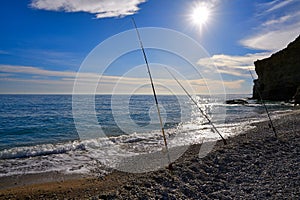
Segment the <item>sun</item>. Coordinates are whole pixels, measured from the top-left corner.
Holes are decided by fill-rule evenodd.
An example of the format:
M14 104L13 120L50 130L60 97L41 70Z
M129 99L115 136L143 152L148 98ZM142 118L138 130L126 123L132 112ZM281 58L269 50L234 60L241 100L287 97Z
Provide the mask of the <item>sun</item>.
M208 21L210 17L211 11L207 6L203 5L200 4L193 8L190 16L191 20L194 24L198 26L202 26L206 24Z

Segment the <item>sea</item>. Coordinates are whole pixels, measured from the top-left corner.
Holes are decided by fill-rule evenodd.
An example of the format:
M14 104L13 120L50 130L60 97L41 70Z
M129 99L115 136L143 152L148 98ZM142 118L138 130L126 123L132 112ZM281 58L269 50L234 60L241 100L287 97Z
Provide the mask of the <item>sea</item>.
M194 97L198 104L197 106L186 96L158 95L158 100L162 123L160 123L153 95L97 95L93 96L83 95L79 96L65 95L0 95L0 177L7 176L48 172L75 173L82 174L105 173L105 169L110 168L121 158L166 150L161 125L164 130L168 148L191 145L208 141L220 140L220 136L212 128L211 122L216 127L220 134L225 138L241 133L254 127L251 123L268 120L267 115L263 105L254 100L247 100L249 104L226 104L225 99L247 98L252 95L246 94L221 96L217 95L200 95ZM282 102L265 102L273 120L281 113L293 111L293 105ZM74 99L80 99L83 104L74 104ZM87 101L91 98L95 101ZM91 109L92 113L86 113Z

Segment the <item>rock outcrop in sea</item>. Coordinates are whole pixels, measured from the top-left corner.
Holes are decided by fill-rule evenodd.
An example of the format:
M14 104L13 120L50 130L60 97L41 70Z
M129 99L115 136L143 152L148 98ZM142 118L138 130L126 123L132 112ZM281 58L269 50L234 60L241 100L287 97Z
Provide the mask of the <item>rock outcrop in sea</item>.
M258 76L258 79L254 80L253 95L253 99L260 99L259 95L257 91L259 91L262 97L262 99L267 100L284 101L291 100L296 93L298 87L299 89L300 87L300 35L284 49L274 54L270 57L262 60L258 60L254 62L255 66L255 70Z

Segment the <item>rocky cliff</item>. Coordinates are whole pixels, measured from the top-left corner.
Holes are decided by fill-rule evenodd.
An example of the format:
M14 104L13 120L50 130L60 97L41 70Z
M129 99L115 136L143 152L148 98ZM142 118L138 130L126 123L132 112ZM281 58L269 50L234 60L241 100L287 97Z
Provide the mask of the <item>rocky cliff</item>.
M298 87L300 87L300 35L295 41L291 42L286 48L274 54L270 57L262 60L258 60L254 62L255 66L255 70L258 76L258 79L254 81L253 94L253 99L259 99L258 90L263 98L261 99L268 100L290 100L294 96L296 92Z

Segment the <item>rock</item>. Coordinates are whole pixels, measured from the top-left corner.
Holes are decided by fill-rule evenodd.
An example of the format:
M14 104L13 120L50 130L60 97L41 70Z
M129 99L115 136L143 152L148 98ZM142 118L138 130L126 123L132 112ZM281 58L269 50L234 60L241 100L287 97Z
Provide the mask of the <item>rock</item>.
M300 36L298 36L295 41L291 42L286 48L274 54L270 57L262 60L258 60L254 63L255 65L255 70L258 76L258 80L254 80L253 95L253 99L260 99L259 94L260 92L262 99L267 100L286 101L291 99L295 94L297 89L300 85L300 58L299 54L300 50Z
M295 95L293 96L293 100L295 105L300 104L300 86L299 86L296 91Z
M240 104L245 105L243 104L248 104L248 102L246 100L242 99L235 99L231 100L226 100L226 104Z

